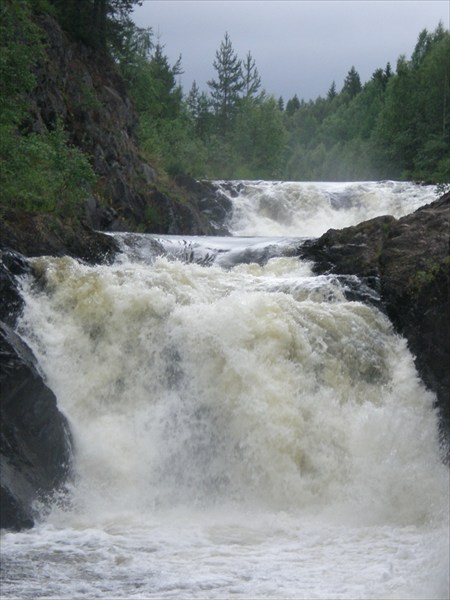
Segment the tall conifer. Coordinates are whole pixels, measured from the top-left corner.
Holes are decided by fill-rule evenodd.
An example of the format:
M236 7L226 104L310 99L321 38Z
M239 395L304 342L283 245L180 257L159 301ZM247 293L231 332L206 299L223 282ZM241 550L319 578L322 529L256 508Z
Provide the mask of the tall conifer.
M244 97L249 99L250 98L254 98L258 92L261 86L261 79L254 60L250 52L249 51L242 66L244 85Z
M213 79L207 82L211 92L212 107L216 116L219 130L224 133L229 130L237 110L243 89L245 85L242 70L242 64L234 50L228 32L225 36L216 55L213 65L217 73L217 79Z

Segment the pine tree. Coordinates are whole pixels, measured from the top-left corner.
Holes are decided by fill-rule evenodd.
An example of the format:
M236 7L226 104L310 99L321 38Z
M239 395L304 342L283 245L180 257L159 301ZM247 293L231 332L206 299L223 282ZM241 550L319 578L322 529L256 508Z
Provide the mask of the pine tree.
M242 66L244 85L244 97L248 99L250 98L254 98L261 86L261 79L254 60L249 51Z
M242 71L242 64L234 50L228 33L226 33L224 38L216 55L213 65L217 73L217 79L210 80L207 83L211 91L212 106L216 117L219 131L223 133L229 131L234 119L245 84Z

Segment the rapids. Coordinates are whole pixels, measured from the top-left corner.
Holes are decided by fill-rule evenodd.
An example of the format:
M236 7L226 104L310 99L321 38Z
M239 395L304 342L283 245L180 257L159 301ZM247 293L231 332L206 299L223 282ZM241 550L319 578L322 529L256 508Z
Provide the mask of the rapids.
M217 183L233 197L232 239L116 234L123 251L114 264L91 267L69 258L33 258L35 278L22 281L26 305L17 330L32 348L63 413L68 417L75 441L75 469L66 491L49 506L35 506L40 523L27 533L2 533L2 598L362 598L448 598L448 531L449 475L440 458L434 397L420 382L404 339L395 334L388 319L374 306L347 299L346 278L312 276L311 265L295 257L295 250L304 238L386 212L400 216L433 199L432 189L401 183L309 184L254 182Z
M380 182L331 183L325 182L237 182L233 185L228 182L217 182L221 190L232 198L234 206L229 226L233 236L289 236L318 237L331 228L340 229L385 214L399 218L436 199L434 186L420 186L407 182L384 181Z

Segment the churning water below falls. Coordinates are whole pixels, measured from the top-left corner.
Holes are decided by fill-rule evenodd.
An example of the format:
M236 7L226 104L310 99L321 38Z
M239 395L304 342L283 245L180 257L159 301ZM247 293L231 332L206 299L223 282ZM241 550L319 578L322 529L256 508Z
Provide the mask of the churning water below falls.
M386 213L402 216L435 199L433 188L397 183L314 184L247 182L237 184L233 196L232 238L202 238L117 234L124 251L113 265L90 267L69 258L39 258L32 261L43 285L24 280L26 307L18 331L33 349L62 410L70 421L75 443L74 476L64 495L42 511L39 524L27 532L2 534L4 573L1 598L126 598L423 599L448 598L449 555L448 540L449 474L440 460L434 397L420 382L404 339L395 334L388 319L374 307L346 299L345 279L312 276L311 265L293 256L302 239Z

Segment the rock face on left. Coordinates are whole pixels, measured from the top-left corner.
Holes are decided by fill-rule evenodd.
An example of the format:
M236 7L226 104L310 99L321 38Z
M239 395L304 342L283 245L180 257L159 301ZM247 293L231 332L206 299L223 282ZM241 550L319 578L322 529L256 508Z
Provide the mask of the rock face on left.
M196 183L187 177L180 177L177 182L160 174L142 154L137 138L138 117L117 66L111 57L79 42L74 42L61 28L57 21L48 15L35 18L45 40L45 60L40 60L35 68L36 85L29 97L30 107L29 128L34 131L52 130L58 121L64 125L70 144L82 150L89 159L97 179L87 198L85 209L85 223L94 230L119 231L131 231L201 235L225 234L225 229L213 222L203 211L203 200L207 197L209 206L213 201L215 193L209 186ZM223 207L224 198L219 198L219 205Z
M15 276L28 272L27 262L19 255L8 251L1 255L0 272L0 291L3 300L0 310L0 415L1 421L0 454L1 481L0 494L1 503L0 522L1 528L20 529L33 526L35 517L34 502L45 501L62 485L70 473L71 453L71 437L66 418L58 411L54 394L46 385L40 373L32 352L14 332L13 327L22 305L22 301L18 292Z

